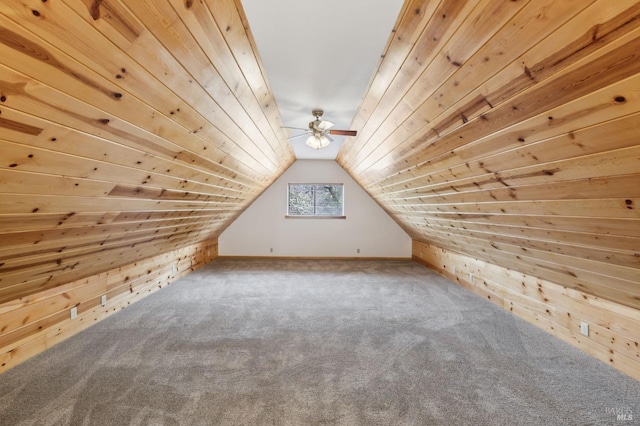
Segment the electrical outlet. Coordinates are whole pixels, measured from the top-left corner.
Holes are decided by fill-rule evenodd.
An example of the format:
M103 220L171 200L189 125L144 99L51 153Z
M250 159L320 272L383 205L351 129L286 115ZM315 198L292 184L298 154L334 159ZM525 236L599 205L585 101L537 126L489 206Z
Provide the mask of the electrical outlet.
M273 248L270 248L270 253L273 253Z
M581 321L580 326L580 330L581 334L585 336L589 336L589 326L587 322Z
M72 307L70 311L70 317L72 320L77 318L78 313L77 311L77 307Z
M358 247L357 251L358 255L360 253L360 249Z
M107 302L107 295L102 295L101 298L101 306L104 307L106 306Z

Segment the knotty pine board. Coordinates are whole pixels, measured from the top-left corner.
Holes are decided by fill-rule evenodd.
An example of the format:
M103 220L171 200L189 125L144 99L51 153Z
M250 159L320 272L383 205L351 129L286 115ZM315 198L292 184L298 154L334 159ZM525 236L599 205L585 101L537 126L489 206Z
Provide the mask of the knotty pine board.
M8 301L23 296L32 294L42 290L51 288L92 275L92 270L109 270L119 266L125 265L133 260L141 260L153 253L176 250L183 246L189 245L191 241L199 241L214 237L216 235L199 229L169 233L159 237L155 234L144 238L136 239L135 235L105 248L97 244L87 246L81 249L66 253L62 252L59 256L53 259L34 255L28 264L10 268L2 275L0 283L0 302Z
M586 253L590 253L590 250L602 251L606 253L622 253L632 256L640 245L640 236L624 236L601 232L592 234L582 232L578 229L573 231L561 230L551 227L543 228L541 223L528 227L526 237L523 237L522 228L516 224L498 224L473 222L432 217L415 219L410 217L405 217L406 220L415 224L416 229L429 228L443 232L456 232L483 233L488 238L494 237L499 238L516 238L525 239L533 243L545 244L558 244L565 246L584 248ZM624 233L624 223L621 228ZM577 218L571 220L575 222Z
M549 200L603 198L603 197L618 198L631 197L637 199L640 195L640 188L634 186L640 177L637 173L614 176L590 176L585 179L573 179L559 182L543 183L506 187L497 179L486 179L497 185L490 187L486 183L483 190L473 190L465 192L457 192L451 189L438 191L429 192L422 190L414 190L406 192L404 198L395 200L399 204L407 203L411 200L418 200L427 204L448 202L453 203L488 202L494 201L535 200L545 199Z
M413 258L490 301L623 372L640 381L640 311L581 292L567 288L560 284L544 280L492 264L431 245L414 241L412 250ZM580 335L580 321L589 323L590 337Z
M479 97L487 98L492 110L506 101L503 89L514 90L513 96L528 88L534 87L544 80L540 77L532 78L526 76L526 71L532 72L526 65L536 69L537 74L541 73L545 76L557 71L562 67L568 67L567 71L585 68L574 63L589 53L593 53L595 48L601 48L599 55L610 52L613 48L606 45L611 43L614 47L625 43L628 38L627 32L632 32L637 26L629 16L634 16L640 13L637 6L629 2L618 3L614 6L604 2L599 2L589 9L596 8L598 12L586 16L578 15L566 25L571 25L571 33L567 34L562 27L551 36L541 42L523 56L513 61L511 67L504 68L489 66L485 71L497 73L493 78L496 82L488 86L482 83L482 77L468 79L462 86L453 84L463 79L453 80L451 88L446 92L460 93L459 98L466 95L470 98L457 107L453 105L441 111L440 98L444 95L444 91L433 96L430 102L438 102L429 107L427 103L422 103L422 113L418 110L408 112L420 117L415 119L404 118L400 121L405 124L394 129L401 135L391 139L381 152L382 154L401 149L397 145L402 139L415 133L426 119L428 125L421 130L422 134L431 128L435 128L433 113L437 113L443 116L445 121L452 121L447 117L456 118L458 124L452 130L465 124L474 117L466 113L465 118L461 118L461 111L465 111L464 104L474 105ZM513 46L515 53L520 54L523 50L517 50L519 41L510 40L507 48L502 40L496 47L496 54L501 57L511 55L509 48ZM591 38L594 26L594 22L598 22L598 28L602 28L603 32L597 33L594 40L590 40L591 44L578 43L582 38L582 34L588 33ZM502 114L498 118L505 121L509 117L522 116L524 110L523 106L530 102L524 101L518 110ZM407 86L403 89L406 91L405 98L413 93L421 94L425 91L419 86ZM422 143L434 140L451 132L444 133L436 130L426 136ZM552 25L554 20L547 19L546 13L539 16L542 25ZM468 61L460 65L458 72L466 67L472 67L475 72L478 67ZM544 63L552 57L558 57L564 59L551 64ZM581 7L587 7L590 2L577 2L575 12ZM571 95L569 90L562 90L558 87L555 94L562 94ZM557 96L553 98L543 98L547 103L561 97ZM505 31L509 31L515 24L505 25ZM556 78L563 78L565 73L556 73ZM501 120L490 120L489 124L493 125ZM587 79L584 83L601 80L599 79ZM564 49L557 52L549 52L550 49ZM499 93L498 98L492 98L492 93ZM464 91L471 88L475 90L468 94ZM517 87L521 87L516 91L513 86L517 80ZM519 39L528 39L526 35L521 35ZM418 137L414 135L410 141L415 141ZM436 80L431 84L439 84L441 81ZM532 2L532 6L537 6L539 2ZM621 35L626 36L621 39L614 38ZM575 37L576 43L569 42ZM527 77L523 81L520 76ZM542 68L542 64L549 65ZM516 120L523 121L520 117ZM483 59L489 56L483 55ZM347 157L345 146L345 157ZM624 50L629 51L630 47Z
M101 94L93 102L86 97L92 91L81 87L74 90L79 98L66 94L65 80L73 87L72 77L58 76L49 70L44 70L41 76L32 77L19 72L0 67L0 91L7 93L5 103L7 107L45 119L53 121L71 129L82 131L111 140L123 141L128 145L170 160L179 160L183 163L216 169L211 163L225 164L230 162L244 174L257 178L273 167L264 165L233 144L218 130L211 128L211 134L207 135L201 130L199 135L189 128L184 127L173 121L174 114L163 115L143 104L133 96L113 100ZM38 70L40 64L34 60L21 68ZM43 84L39 77L51 80L52 86ZM15 57L15 52L7 50L6 54ZM131 98L129 105L120 105ZM0 54L4 46L0 43ZM227 152L222 151L220 147L225 147ZM112 105L106 108L111 102L119 105ZM52 138L59 138L54 132ZM150 91L158 90L151 86Z
M385 119L385 114L389 113L402 98L408 87L412 87L418 78L431 63L442 48L442 44L448 40L467 19L467 15L482 9L469 2L444 1L439 4L435 2L430 2L426 5L407 10L403 17L409 20L414 19L414 14L418 16L423 14L430 19L420 21L421 27L421 33L419 38L410 37L413 42L410 51L406 51L403 45L407 44L402 26L396 30L397 35L392 42L384 56L384 60L380 66L380 71L376 73L372 87L387 85L383 90L373 92L369 90L353 122L353 126L359 129L359 135L351 146L349 153L345 153L345 162L349 154L357 152L360 157L366 156L366 150L371 146L370 139ZM404 62L396 61L391 63L386 59L391 55L397 56L399 48L406 52L407 57ZM360 146L359 141L367 141L367 146ZM393 125L398 127L403 121L395 121ZM488 2L484 1L481 6L486 6ZM411 13L412 9L419 13ZM365 118L367 111L370 115ZM402 65L401 70L397 69Z
M59 289L160 253L173 252L205 240L214 239L295 160L240 2L226 1L187 3L170 0L107 0L93 4L83 0L15 0L0 10L0 163L0 304Z
M113 269L52 289L47 290L0 304L0 373L16 365L56 344L169 284L181 277L211 261L217 257L217 240L208 240ZM70 307L78 307L78 318L70 320ZM100 299L103 294L107 295L107 307L100 306Z
M413 150L409 152L410 156L397 164L402 164L403 170L411 166L428 162L437 163L439 156L485 137L501 131L505 131L511 127L536 116L554 117L550 111L564 104L572 102L579 107L583 104L578 99L637 76L640 71L640 61L629 60L629 52L636 52L640 46L640 28L628 36L632 41L612 43L586 59L574 65L565 73L558 73L518 94L513 99L496 106L489 111L474 119L463 119L453 131L441 136L425 127L411 137L411 143L432 148L422 151L417 156ZM637 96L634 89L638 86L631 84L626 93L611 94L608 103L626 103L626 96ZM409 126L399 126L399 131L408 132ZM354 174L361 175L363 168L354 169ZM388 146L386 152L395 153L392 146ZM609 72L603 73L603 68ZM535 134L532 140L537 140Z
M535 258L536 250L527 250L502 243L495 243L475 240L468 237L458 240L454 240L449 236L435 235L430 237L433 244L446 250L458 252L469 250L475 252L475 257L489 263L495 264L552 282L561 282L567 287L610 300L632 308L637 308L638 303L636 298L637 284L633 278L631 280L615 275L618 271L622 271L633 277L633 270L612 265L608 265L608 274L593 268L583 269L585 261L565 256L554 256L544 259ZM591 267L599 266L599 262L590 262ZM607 282L607 288L602 287L600 282ZM567 264L563 262L572 262Z
M640 108L640 99L635 89L640 83L640 78L637 76L629 80L589 95L564 106L520 123L496 134L489 135L417 166L386 177L368 186L374 191L386 192L409 185L418 187L426 184L460 180L478 175L540 164L637 146L633 132L639 123L640 116L636 113ZM627 93L630 97L621 97L620 93ZM625 100L617 103L616 98Z
M398 222L410 222L417 226L428 226L430 220L446 223L449 228L455 228L451 222L455 222L464 230L467 224L483 226L505 226L516 227L521 234L530 228L541 229L551 231L563 231L584 233L589 238L596 238L600 235L609 235L616 239L619 237L640 238L640 230L636 219L618 219L614 221L605 218L593 217L574 217L523 215L466 215L462 214L454 215L433 214L428 216L417 214L405 214L396 214Z
M443 133L446 127L451 127L452 121L459 121L465 108L456 105L470 90L474 90L493 74L550 33L591 3L582 1L563 2L537 1L533 2L518 2L509 8L523 8L501 30L488 15L493 7L500 7L500 1L476 6L473 13L479 17L470 16L459 31L464 31L466 26L473 27L481 15L485 14L482 24L493 23L495 27L484 29L490 32L500 30L486 44L470 45L465 41L474 34L471 27L468 33L445 33L427 27L410 58L410 62L404 65L394 85L394 91L389 90L384 96L391 100L383 100L380 105L377 120L370 118L366 126L379 133L385 119L397 123L407 123L395 130L391 125L372 142L368 141L367 133L361 133L369 146L368 150L357 153L363 159L382 141L389 131L401 130L410 135L419 123L426 124L432 123L437 118L414 113L418 109L429 111L447 112L443 119L445 124L438 125L438 131ZM472 108L489 108L490 104L481 96L473 95ZM447 13L435 13L433 21L452 19L452 15ZM443 1L441 8L454 7L457 2ZM428 50L419 48L422 41L432 44ZM415 63L422 67L416 72L408 72ZM413 113L417 118L407 121L406 115ZM443 74L443 78L433 78L434 72ZM380 113L386 111L391 114L388 119ZM433 52L438 52L437 58L433 61ZM551 13L555 19L546 19Z
M55 58L56 49L62 49L59 55L72 54L73 60L65 61L64 66L59 66L61 59L50 61L54 69L47 74L38 73L38 80L53 81L59 86L81 74L86 87L69 82L63 89L92 104L98 103L101 96L108 95L116 102L100 102L101 107L112 107L104 110L115 116L120 116L130 108L142 111L149 109L148 105L173 105L173 109L142 114L138 114L139 125L159 134L180 131L177 127L169 131L175 120L195 139L204 134L204 140L228 139L227 147L242 145L241 150L246 150L254 160L273 171L281 157L274 153L261 152L263 141L252 140L238 124L233 122L231 111L225 111L220 104L229 101L238 102L226 89L213 96L204 89L208 87L226 87L210 62L201 65L191 57L180 62L180 51L200 52L200 48L191 50L186 47L197 43L195 39L186 40L178 46L165 46L156 39L153 25L156 21L152 15L146 24L152 25L139 34L135 42L148 43L135 53L138 61L132 62L125 50L111 49L112 55L94 55L96 46L108 46L110 42L77 14L61 2L46 4L34 0L22 2L6 11L8 17L23 24L26 28L8 25L11 32L24 39L34 38L24 31L30 31L39 36L46 35L48 40L55 42L55 46L36 46ZM207 76L213 76L209 82L195 81L191 67L198 67L198 71L207 70ZM31 66L18 68L34 74L44 68ZM32 57L26 55L16 58L26 63L35 61ZM145 63L146 59L153 52L154 64ZM81 16L86 17L90 14L87 6ZM244 117L245 113L238 108L238 117ZM134 15L125 5L121 10ZM176 103L177 94L186 98ZM163 36L173 33L166 30L158 35ZM168 75L169 69L174 71L175 79ZM149 75L149 69L157 71L156 75ZM126 120L131 121L134 117L127 113ZM143 2L134 2L131 6L140 6ZM61 21L65 23L64 29L59 28ZM33 9L39 13L34 20ZM180 82L181 86L175 86L176 79ZM249 126L248 121L239 124ZM84 34L81 39L75 34ZM145 6L154 2L146 1ZM147 105L138 101L146 101ZM161 5L167 2L157 2Z
M514 264L521 263L523 271L530 267L538 268L546 265L550 272L563 274L563 280L574 278L576 287L588 287L589 280L607 280L609 284L608 290L618 289L627 292L627 303L633 303L633 292L636 286L636 276L637 260L632 254L610 253L611 259L607 259L606 253L580 247L567 246L563 244L553 244L554 250L550 250L546 247L524 239L510 239L499 237L490 237L485 234L475 234L453 235L445 231L432 231L433 241L438 241L444 246L459 248L463 247L474 248L480 257L485 255L489 256L502 257L504 261L510 261Z
M3 235L3 245L0 249L0 259L9 258L12 254L16 257L23 255L28 255L34 251L34 247L39 251L45 251L52 250L58 253L70 249L86 246L90 243L106 243L125 237L130 233L141 235L152 232L167 230L171 232L178 232L182 226L189 227L202 225L206 222L214 223L224 221L227 217L206 216L193 214L185 218L149 219L143 223L133 222L114 223L98 225L86 228L82 227L67 229L53 229L10 232Z
M551 281L634 308L640 308L640 218L638 211L640 180L640 141L637 136L640 113L640 1L518 2L499 11L497 21L475 19L500 6L500 2L475 2L473 10L458 10L458 14L443 16L436 12L455 3L443 0L430 9L431 17L414 16L415 10L403 10L395 31L406 38L389 42L386 53L394 58L386 64L384 57L355 118L359 136L345 140L336 160L413 239ZM447 18L457 22L456 31L436 30ZM401 22L413 22L404 34Z
M392 31L393 35L389 40L367 91L367 95L363 100L352 122L352 128L361 129L360 132L365 131L365 125L369 116L375 109L382 96L388 91L401 66L409 55L417 40L424 40L429 38L421 35L425 26L433 17L442 15L434 12L439 5L438 2L425 2L421 0L409 0L404 3L396 23Z

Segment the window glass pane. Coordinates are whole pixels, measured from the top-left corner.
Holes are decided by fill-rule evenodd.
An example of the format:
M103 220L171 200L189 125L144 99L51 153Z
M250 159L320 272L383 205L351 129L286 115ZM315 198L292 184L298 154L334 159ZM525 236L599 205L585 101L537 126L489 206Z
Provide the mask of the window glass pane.
M344 197L342 184L289 184L288 193L288 215L296 216L343 216L343 201Z
M328 215L339 216L343 214L342 207L342 185L316 185L316 215Z
M314 215L315 208L314 203L314 185L300 184L302 185L289 185L289 200L288 215Z

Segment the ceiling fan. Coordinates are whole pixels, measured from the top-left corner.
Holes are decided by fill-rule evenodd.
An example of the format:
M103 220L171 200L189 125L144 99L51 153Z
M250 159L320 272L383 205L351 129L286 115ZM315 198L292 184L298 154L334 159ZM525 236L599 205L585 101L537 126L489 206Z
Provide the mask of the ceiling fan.
M305 133L291 137L291 139L309 135L305 143L310 147L318 150L324 148L330 144L333 140L329 135L348 136L356 136L358 131L352 130L341 130L331 129L335 124L326 120L322 120L323 110L318 109L314 109L312 113L316 120L309 122L309 129L290 128L290 129L305 130Z

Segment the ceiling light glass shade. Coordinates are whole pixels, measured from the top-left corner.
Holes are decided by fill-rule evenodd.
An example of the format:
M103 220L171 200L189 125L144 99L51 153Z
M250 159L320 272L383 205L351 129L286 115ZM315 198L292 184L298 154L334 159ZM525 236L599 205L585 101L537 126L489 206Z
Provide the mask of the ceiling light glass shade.
M306 140L306 144L312 148L316 149L317 150L327 147L330 143L329 139L324 135L316 136L318 135L312 135Z

